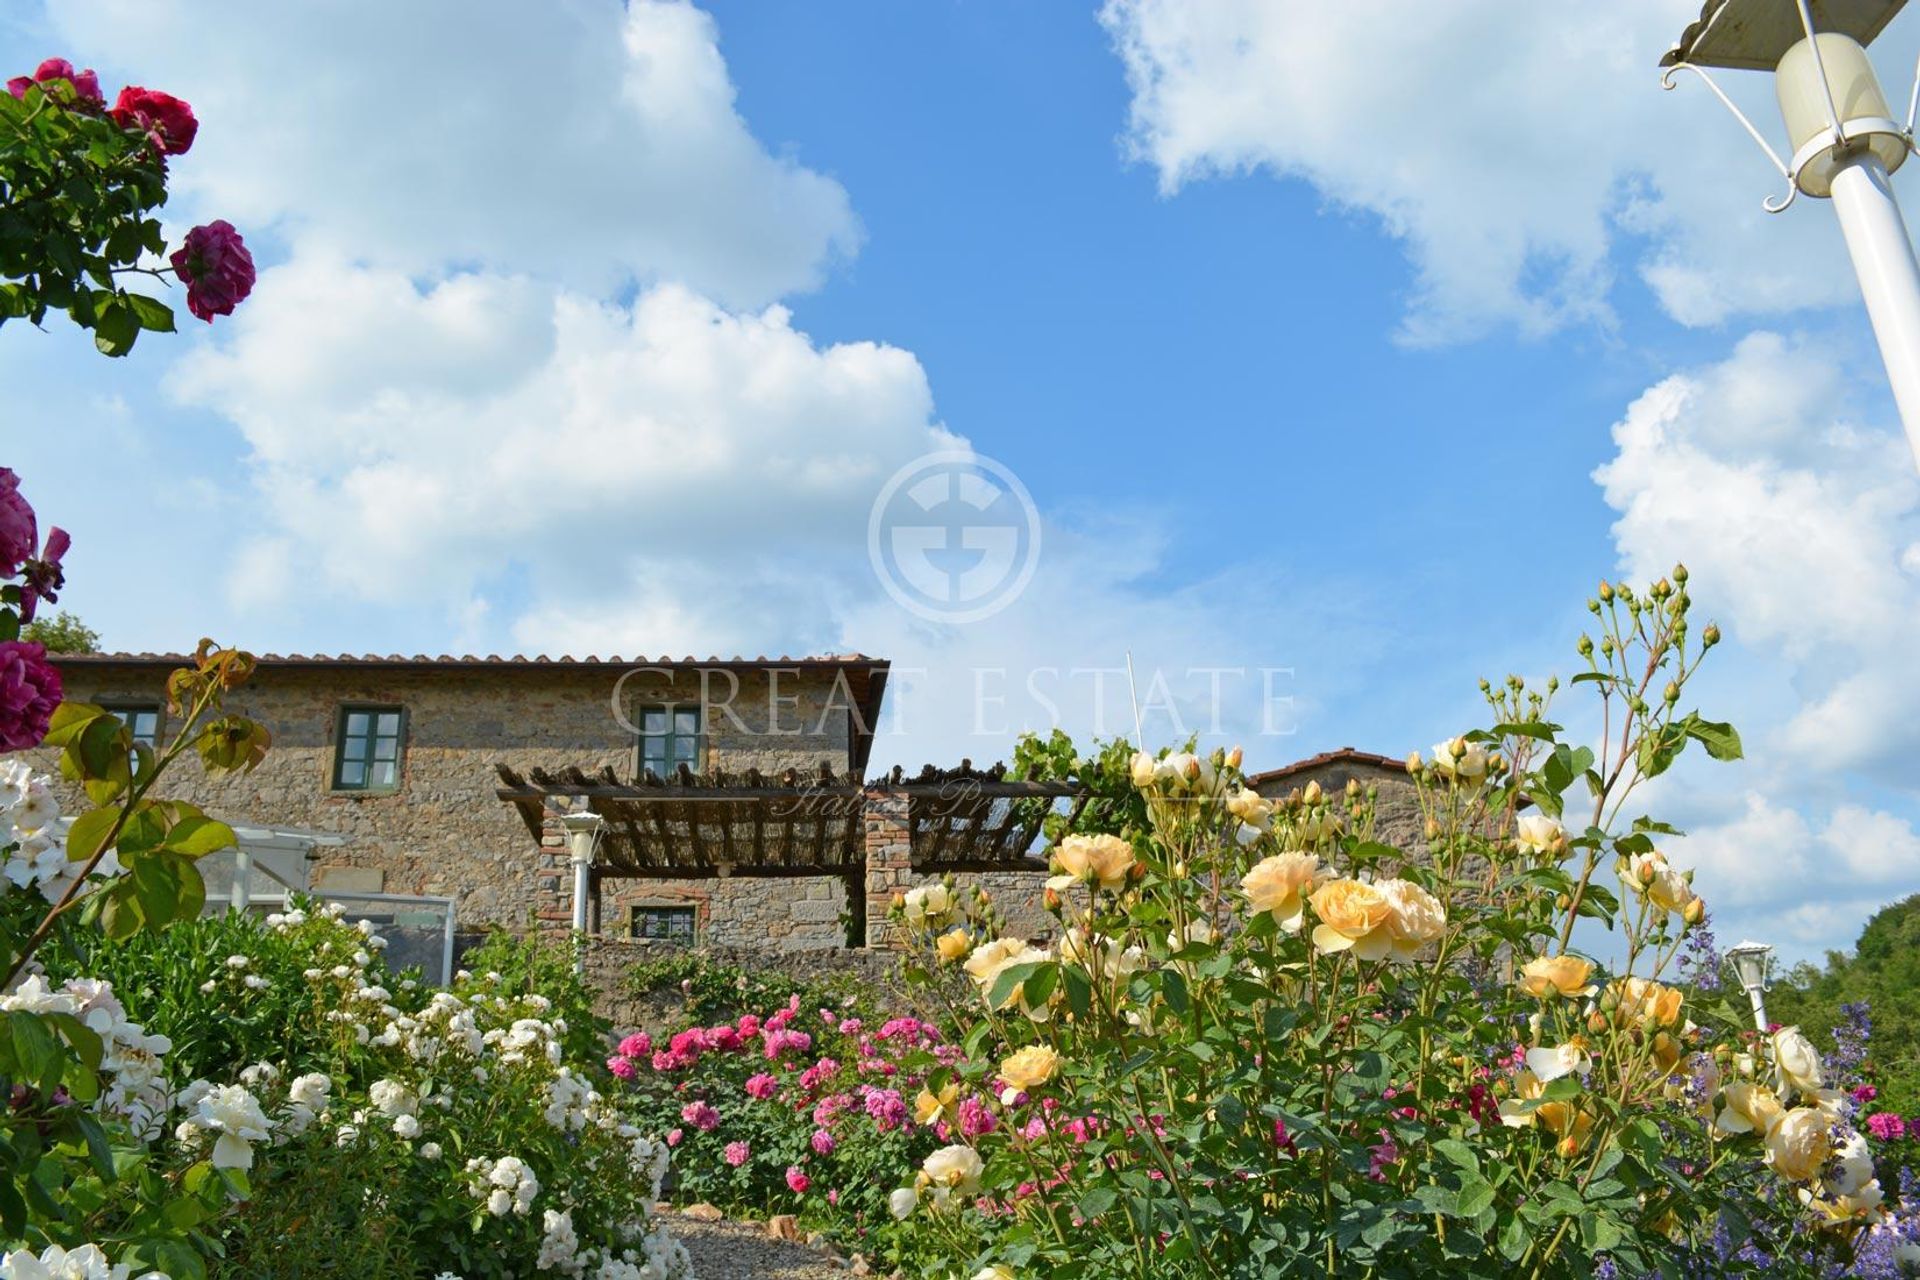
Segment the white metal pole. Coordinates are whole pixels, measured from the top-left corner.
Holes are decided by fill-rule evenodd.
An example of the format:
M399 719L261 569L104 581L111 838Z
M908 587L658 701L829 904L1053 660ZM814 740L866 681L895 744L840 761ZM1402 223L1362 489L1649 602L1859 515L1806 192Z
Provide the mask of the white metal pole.
M592 855L592 832L575 832L571 839L571 858L573 875L572 927L575 932L583 934L587 931Z
M251 851L242 846L235 845L234 883L230 896L230 906L245 913L250 908L253 861Z
M1864 149L1839 165L1832 178L1832 199L1850 253L1916 463L1920 465L1920 269L1886 169L1879 158Z

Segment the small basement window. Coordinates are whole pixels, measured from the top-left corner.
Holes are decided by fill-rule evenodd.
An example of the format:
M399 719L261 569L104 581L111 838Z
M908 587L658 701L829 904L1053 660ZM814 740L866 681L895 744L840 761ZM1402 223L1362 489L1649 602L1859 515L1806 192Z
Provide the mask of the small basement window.
M690 946L696 942L697 920L697 907L691 906L634 905L631 909L630 938L662 941Z
M340 791L380 793L398 791L405 715L402 707L353 705L341 707L336 728L333 788Z

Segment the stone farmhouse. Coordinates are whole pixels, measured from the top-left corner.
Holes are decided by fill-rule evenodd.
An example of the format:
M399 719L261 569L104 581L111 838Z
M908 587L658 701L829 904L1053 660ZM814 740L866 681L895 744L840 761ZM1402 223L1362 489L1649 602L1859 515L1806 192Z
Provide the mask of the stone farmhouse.
M800 952L888 945L887 905L908 885L943 873L987 888L1014 929L1041 938L1052 928L1039 903L1044 865L1031 856L1045 812L1072 801L1070 789L970 768L866 777L887 684L887 661L854 654L796 658L639 659L265 655L230 707L266 724L274 740L263 765L246 777L212 780L189 762L169 774L165 794L194 802L240 829L247 863L219 854L204 864L211 894L231 894L238 869L252 898L296 889L446 899L460 929L584 926L599 936L757 951ZM187 658L168 654L60 655L67 696L111 708L147 743L168 738L165 678ZM1381 838L1418 848L1418 808L1401 762L1345 748L1251 777L1255 789L1277 797L1312 780L1333 791L1355 778L1378 789Z

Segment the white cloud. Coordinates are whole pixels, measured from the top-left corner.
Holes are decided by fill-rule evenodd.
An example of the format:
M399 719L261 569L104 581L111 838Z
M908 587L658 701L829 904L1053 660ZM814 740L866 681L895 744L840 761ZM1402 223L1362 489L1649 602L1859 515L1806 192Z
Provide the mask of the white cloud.
M1655 62L1699 10L1698 0L1622 0L1579 6L1471 0L1413 6L1397 0L1108 0L1102 14L1133 89L1129 147L1156 168L1168 193L1195 179L1261 170L1310 183L1336 208L1369 214L1406 247L1416 273L1401 336L1414 343L1449 342L1507 324L1534 335L1574 322L1610 322L1616 250L1624 252L1670 314L1688 325L1714 324L1732 315L1850 301L1855 291L1827 211L1812 203L1773 219L1759 205L1781 182L1704 86L1684 80L1675 94L1659 91ZM1780 133L1768 76L1726 72L1721 81L1763 128ZM1898 22L1876 47L1879 65L1895 78L1914 63L1915 24Z
M1910 765L1920 740L1920 683L1915 680L1913 636L1920 633L1920 578L1909 550L1920 537L1920 487L1903 437L1851 403L1849 366L1831 343L1755 332L1715 364L1671 376L1638 397L1612 431L1617 454L1594 475L1619 517L1612 530L1626 576L1646 581L1685 561L1700 623L1716 618L1731 642L1710 664L1700 689L1706 714L1731 719L1743 730L1749 759L1738 766L1701 767L1660 790L1661 806L1692 833L1672 851L1699 870L1696 884L1712 906L1724 940L1737 933L1766 937L1798 954L1846 945L1872 908L1920 888L1919 788ZM1744 789L1729 812L1727 786Z
M566 610L573 637L602 651L756 647L748 633L820 636L832 612L822 592L838 561L862 574L867 505L885 477L911 457L956 443L936 422L924 371L909 352L875 343L814 344L779 306L737 315L677 285L655 287L624 308L523 279L477 273L423 288L394 273L302 258L268 272L222 348L197 350L178 367L175 392L229 416L247 437L272 536L245 557L234 586L260 603L316 582L345 597L381 601L435 600L459 610L510 574L532 584L531 614ZM521 635L553 634L550 625L527 623ZM826 576L790 573L796 558ZM769 627L769 611L794 625Z
M629 280L677 279L733 307L755 307L816 282L827 262L854 249L860 234L845 191L835 182L761 146L739 115L712 17L677 0L568 0L531 7L502 0L426 0L221 6L218 16L185 0L52 0L50 13L61 35L90 61L139 69L143 83L176 90L192 102L204 127L189 159L176 166L175 193L203 216L225 216L250 236L272 228L297 249L419 276L489 261L601 294Z

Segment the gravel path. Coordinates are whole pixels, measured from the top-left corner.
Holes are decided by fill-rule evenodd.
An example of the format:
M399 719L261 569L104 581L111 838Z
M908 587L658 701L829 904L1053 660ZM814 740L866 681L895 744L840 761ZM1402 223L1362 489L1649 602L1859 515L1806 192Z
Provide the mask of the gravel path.
M819 1251L799 1244L772 1238L762 1223L735 1220L699 1221L674 1212L661 1213L662 1222L689 1251L696 1280L848 1280L850 1272Z

